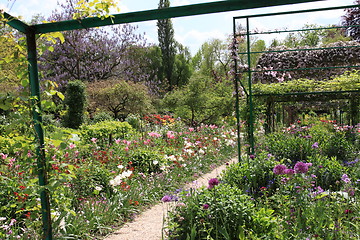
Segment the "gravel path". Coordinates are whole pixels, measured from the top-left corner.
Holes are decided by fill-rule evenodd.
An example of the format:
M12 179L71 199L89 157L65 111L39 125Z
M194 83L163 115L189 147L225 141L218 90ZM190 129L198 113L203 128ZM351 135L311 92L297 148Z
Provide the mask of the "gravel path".
M105 240L161 240L162 236L163 218L166 213L167 207L165 203L159 203L137 216L133 222L128 223L120 229L104 239ZM226 169L227 165L225 164L214 169L212 172L205 174L198 179L196 181L197 186L207 186L208 182L210 178L218 177L222 171ZM235 162L238 158L235 158L228 162L231 163ZM185 188L189 188L194 184L188 184Z

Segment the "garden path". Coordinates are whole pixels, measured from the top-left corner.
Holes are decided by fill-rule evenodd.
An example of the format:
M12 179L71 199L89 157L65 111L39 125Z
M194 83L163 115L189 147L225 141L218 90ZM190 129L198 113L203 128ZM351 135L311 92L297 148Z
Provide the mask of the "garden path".
M133 222L128 223L120 229L105 238L104 240L162 240L162 231L164 216L168 207L165 203L159 203L137 216ZM225 170L228 164L224 164L216 168L209 173L205 174L196 180L196 186L200 187L203 186L207 186L209 179L213 178L218 177L223 170ZM237 161L237 158L233 158L227 163L233 163ZM193 183L186 185L186 189L193 187Z

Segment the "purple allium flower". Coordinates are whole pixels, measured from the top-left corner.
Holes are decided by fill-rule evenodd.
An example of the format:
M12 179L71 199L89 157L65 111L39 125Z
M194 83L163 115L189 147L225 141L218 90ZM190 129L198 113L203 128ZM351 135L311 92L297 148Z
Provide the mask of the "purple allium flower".
M280 165L276 165L273 169L273 173L277 175L285 174L285 170L287 169L285 165L279 164Z
M310 166L306 163L301 162L297 162L294 167L295 174L296 173L304 173L308 172L308 166Z
M252 154L248 156L251 158L249 159L254 159L255 157L256 156Z
M165 195L161 200L164 202L168 202L172 201L172 200L171 196L167 195Z
M312 146L313 149L315 149L319 147L318 144L318 142L315 142Z
M285 169L284 171L284 175L285 174L290 176L294 174L296 172L292 169Z
M219 180L216 178L211 178L208 183L209 185L208 184L208 189L211 189L215 186L219 184Z
M350 183L351 181L351 180L348 176L347 174L343 174L341 178L341 180L345 182L346 183Z
M205 209L208 209L210 207L209 204L203 204L202 208L203 206L203 209L207 210Z

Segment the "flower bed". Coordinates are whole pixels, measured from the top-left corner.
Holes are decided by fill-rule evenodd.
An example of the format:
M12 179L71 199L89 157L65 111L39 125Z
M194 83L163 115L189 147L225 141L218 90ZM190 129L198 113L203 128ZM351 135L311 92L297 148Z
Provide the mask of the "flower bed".
M359 126L339 126L331 122L317 122L310 125L302 125L292 125L281 132L265 136L262 143L257 146L256 155L252 155L245 158L244 162L230 165L220 179L210 180L208 188L198 189L182 192L177 196L173 211L169 215L166 225L166 232L169 239L268 239L360 239L360 162Z
M160 200L164 193L176 189L182 184L208 171L233 155L236 135L233 129L214 126L202 126L196 129L176 125L155 126L154 131L146 132L139 132L126 126L126 133L120 133L127 138L111 138L108 132L104 134L98 134L94 137L89 136L89 126L79 132L58 129L53 134L53 139L49 139L45 149L48 160L49 183L48 187L51 197L51 211L53 231L55 239L95 239L110 232L132 218L143 208ZM42 230L39 193L41 189L38 184L36 168L36 155L31 151L25 153L18 150L0 153L0 203L0 239L41 239ZM105 132L106 126L100 131ZM93 132L97 128L91 128ZM85 130L85 134L80 133Z

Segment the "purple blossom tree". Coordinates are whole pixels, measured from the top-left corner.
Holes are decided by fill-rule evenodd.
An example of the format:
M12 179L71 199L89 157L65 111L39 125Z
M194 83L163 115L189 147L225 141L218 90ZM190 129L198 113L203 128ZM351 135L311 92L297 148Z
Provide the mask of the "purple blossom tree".
M71 80L78 80L92 82L98 80L104 80L116 77L116 78L138 82L152 82L149 78L152 74L142 71L143 64L148 62L134 57L139 50L146 51L146 42L142 34L136 34L137 27L128 24L107 27L70 31L64 33L65 43L55 43L53 51L46 51L40 58L41 64L40 68L43 72L44 78L58 83L60 88L65 87L67 82ZM54 11L49 20L61 21L71 19L74 12L74 0L67 0L66 3L61 5L62 11L60 12Z

